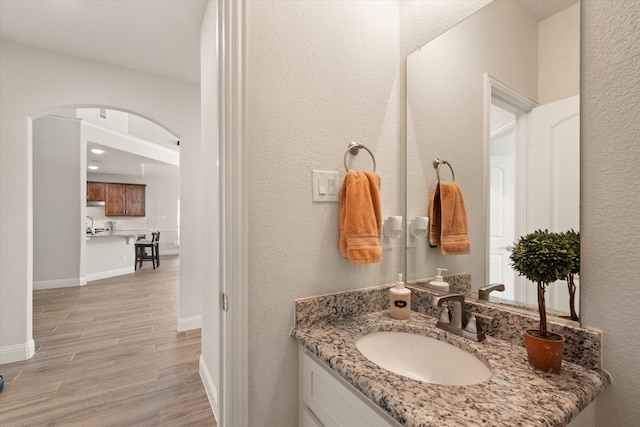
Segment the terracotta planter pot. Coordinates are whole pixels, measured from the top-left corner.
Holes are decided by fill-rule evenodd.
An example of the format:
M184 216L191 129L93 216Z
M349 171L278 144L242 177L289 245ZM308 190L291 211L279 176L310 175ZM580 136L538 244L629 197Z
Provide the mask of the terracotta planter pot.
M527 351L529 363L534 367L544 372L551 373L560 373L565 341L564 337L550 332L549 335L556 338L552 340L541 338L533 335L529 332L537 332L537 330L525 330L523 334Z

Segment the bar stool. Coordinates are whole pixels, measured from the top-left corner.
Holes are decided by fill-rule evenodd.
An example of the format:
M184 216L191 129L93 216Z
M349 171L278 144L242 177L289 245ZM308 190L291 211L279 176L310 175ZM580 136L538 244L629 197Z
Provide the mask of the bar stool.
M152 237L151 241L145 240L137 241L135 244L135 251L136 255L135 259L134 268L136 271L139 266L141 268L144 260L152 260L153 269L160 265L159 254L159 245L160 231L150 233ZM150 249L150 253L147 253L147 249Z

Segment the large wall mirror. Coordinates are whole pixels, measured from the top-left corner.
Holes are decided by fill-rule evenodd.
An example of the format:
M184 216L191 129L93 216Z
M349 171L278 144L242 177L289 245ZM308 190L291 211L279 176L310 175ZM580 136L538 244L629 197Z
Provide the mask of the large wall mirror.
M518 304L536 304L536 288L512 270L509 259L510 248L518 237L538 229L556 231L579 230L579 75L580 5L578 0L495 0L471 16L409 55L407 59L406 152L407 194L406 219L411 222L426 215L428 200L438 178L434 166L434 159L447 160L455 174L455 181L461 188L466 206L471 253L466 255L442 255L440 248L430 248L425 238L407 238L406 259L406 280L419 280L433 277L437 267L447 268L449 273L471 273L473 293L490 283L505 283L505 292L491 295ZM547 296L548 306L560 315L569 311L567 283L559 282L549 288ZM440 167L440 180L453 180L451 169Z

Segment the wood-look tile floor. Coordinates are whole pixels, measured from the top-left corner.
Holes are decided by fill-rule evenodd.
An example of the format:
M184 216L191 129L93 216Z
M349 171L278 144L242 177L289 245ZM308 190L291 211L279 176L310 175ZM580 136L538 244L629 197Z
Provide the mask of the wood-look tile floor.
M160 268L153 270L148 262L135 273L91 282L87 286L33 291L33 333L37 353L29 360L0 366L0 372L5 378L5 389L0 394L0 426L216 426L215 420L198 373L200 349L200 330L176 332L177 319L179 256L162 256Z

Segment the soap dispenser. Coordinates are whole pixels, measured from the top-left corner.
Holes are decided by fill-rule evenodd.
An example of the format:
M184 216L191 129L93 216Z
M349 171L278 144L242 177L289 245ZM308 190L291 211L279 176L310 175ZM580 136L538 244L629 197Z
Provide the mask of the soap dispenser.
M430 281L428 286L429 288L445 292L449 292L449 284L443 280L442 272L447 270L448 269L440 268L436 268L436 275L434 279L435 280Z
M403 286L404 285L402 273L398 273L397 280L395 287L390 289L390 314L392 318L401 320L408 319L410 314L410 305L411 291Z

